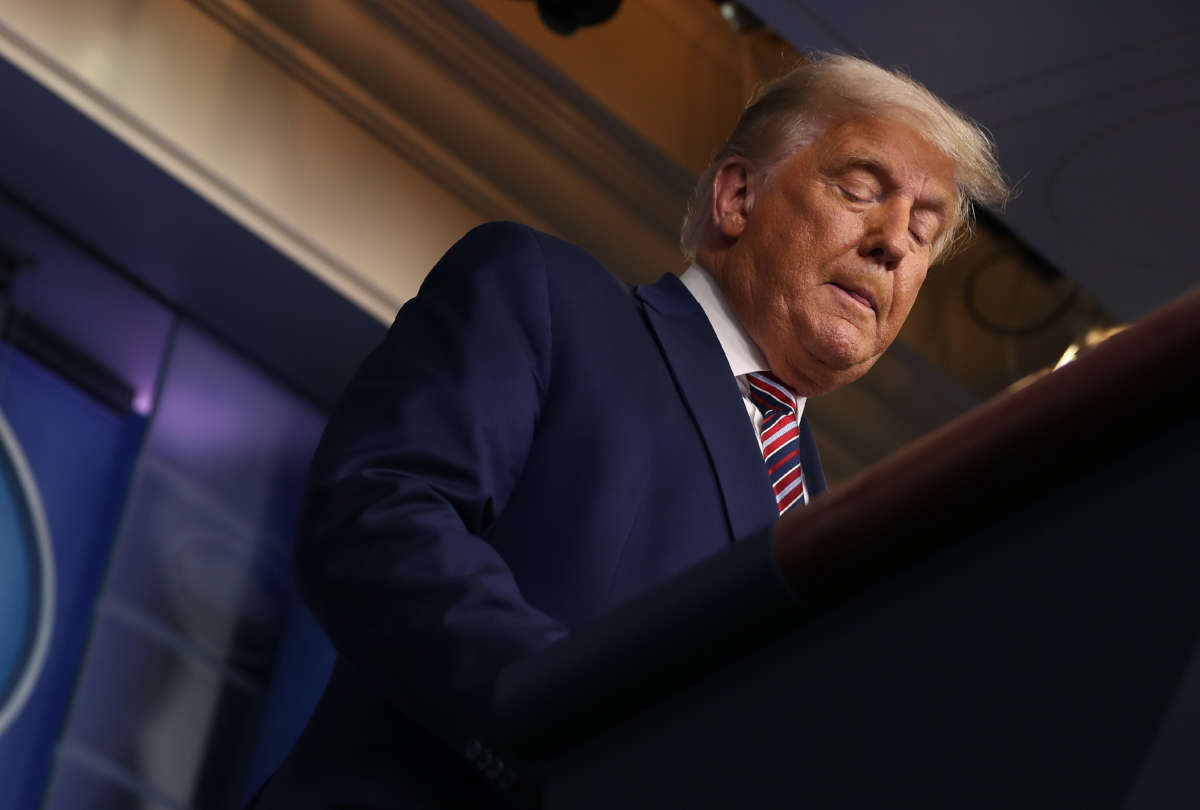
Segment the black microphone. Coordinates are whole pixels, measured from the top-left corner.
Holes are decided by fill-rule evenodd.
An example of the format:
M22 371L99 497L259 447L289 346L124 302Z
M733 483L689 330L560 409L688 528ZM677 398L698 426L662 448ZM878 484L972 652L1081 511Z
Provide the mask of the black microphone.
M604 23L614 15L622 0L536 0L539 14L544 24L552 30L564 36L572 33L580 27Z

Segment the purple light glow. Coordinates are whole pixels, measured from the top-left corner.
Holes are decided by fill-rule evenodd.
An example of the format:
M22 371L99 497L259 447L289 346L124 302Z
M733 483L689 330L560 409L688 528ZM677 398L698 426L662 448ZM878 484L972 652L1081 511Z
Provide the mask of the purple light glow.
M133 399L132 404L133 410L138 414L144 417L149 415L153 407L153 391L147 388L138 390Z
M265 376L259 369L193 329L182 325L177 333L164 382L147 439L147 452L170 468L185 471L188 478L243 521L253 523L265 512L277 507L298 511L304 475L324 422L323 415Z
M13 251L30 259L19 267L14 280L12 301L18 310L112 373L138 393L133 408L143 416L152 410L160 362L174 316L169 310L78 247L48 230L46 226L6 200L0 200L0 229Z

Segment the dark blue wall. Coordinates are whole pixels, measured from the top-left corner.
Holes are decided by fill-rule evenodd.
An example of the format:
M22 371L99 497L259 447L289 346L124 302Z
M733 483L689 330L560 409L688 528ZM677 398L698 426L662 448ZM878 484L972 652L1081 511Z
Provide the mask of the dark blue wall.
M48 515L58 579L50 658L31 698L0 739L0 808L237 808L279 761L303 726L332 665L333 651L295 594L290 575L289 552L308 462L330 403L383 327L16 69L0 61L0 88L8 113L0 122L0 407L24 446ZM0 633L22 633L13 617Z

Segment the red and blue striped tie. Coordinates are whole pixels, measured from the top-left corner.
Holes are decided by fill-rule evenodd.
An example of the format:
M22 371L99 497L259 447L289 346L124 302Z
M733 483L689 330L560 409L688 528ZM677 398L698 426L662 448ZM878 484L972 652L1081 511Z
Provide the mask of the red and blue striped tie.
M794 504L805 502L805 489L800 458L799 423L796 414L797 401L794 393L780 380L769 372L754 372L746 375L752 401L763 417L760 433L760 443L781 515Z

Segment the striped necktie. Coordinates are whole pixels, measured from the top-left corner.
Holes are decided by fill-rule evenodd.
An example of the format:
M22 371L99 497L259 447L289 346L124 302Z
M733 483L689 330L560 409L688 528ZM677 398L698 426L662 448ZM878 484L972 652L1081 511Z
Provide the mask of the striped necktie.
M760 432L760 443L777 501L780 515L795 504L805 502L805 489L800 458L799 425L796 414L796 396L780 379L769 372L754 372L746 375L752 401L763 416Z

